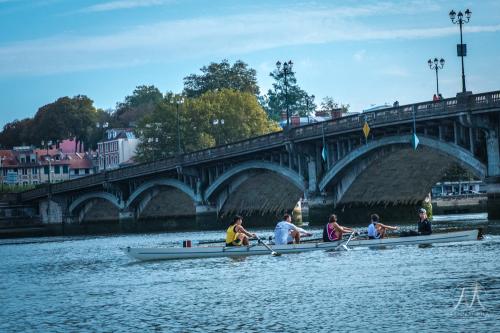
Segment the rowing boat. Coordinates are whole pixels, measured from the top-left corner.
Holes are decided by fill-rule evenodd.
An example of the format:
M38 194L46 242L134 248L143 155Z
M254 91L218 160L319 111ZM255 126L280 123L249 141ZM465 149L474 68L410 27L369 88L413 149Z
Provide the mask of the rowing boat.
M132 258L143 261L152 260L177 259L217 257L227 257L257 255L262 255L271 253L263 244L256 244L247 246L236 246L228 247L224 246L190 247L147 248L134 248L128 247L124 249L125 253ZM353 238L349 243L349 247L371 247L405 245L414 245L451 242L470 241L478 239L479 233L478 229L473 230L443 233L439 233L423 236L400 237L379 239L357 239ZM275 245L271 248L277 252L282 254L321 250L335 250L346 241L336 241L334 242L321 242L281 245Z

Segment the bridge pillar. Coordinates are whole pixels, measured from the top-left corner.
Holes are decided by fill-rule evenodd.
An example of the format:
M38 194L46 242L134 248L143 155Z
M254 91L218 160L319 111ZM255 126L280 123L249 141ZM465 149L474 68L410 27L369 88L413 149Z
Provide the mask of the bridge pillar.
M316 163L313 158L310 158L308 162L308 188L307 190L311 193L313 193L317 191L317 178L316 167Z
M63 222L63 211L61 207L58 203L53 200L43 200L39 202L39 206L40 218L43 224L58 224Z
M197 228L209 229L213 229L221 226L217 224L218 218L217 207L209 205L205 205L201 203L196 203L196 217L195 215L196 223Z
M137 221L135 217L134 211L128 208L124 208L126 209L120 209L118 213L118 218L120 226L121 231L124 232L137 232L138 230L138 226Z
M489 130L486 139L488 163L488 176L485 180L487 185L486 189L488 198L487 201L487 205L488 219L493 220L500 220L500 157L499 140L497 132L493 130Z

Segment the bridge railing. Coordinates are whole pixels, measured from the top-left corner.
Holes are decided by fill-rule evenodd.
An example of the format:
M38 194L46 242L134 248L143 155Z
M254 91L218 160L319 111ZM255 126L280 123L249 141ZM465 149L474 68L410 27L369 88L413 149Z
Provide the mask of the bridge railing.
M95 186L108 181L112 182L124 179L137 177L172 169L182 165L203 162L239 153L240 154L282 145L287 141L317 137L323 134L340 133L362 128L366 120L372 128L397 122L413 120L414 115L417 120L431 116L447 115L468 110L479 110L489 107L500 106L500 91L470 95L467 103L460 103L457 98L451 98L438 101L431 101L400 106L338 118L323 122L310 124L294 128L287 132L277 132L198 151L188 153L178 156L151 162L138 164L89 176L54 184L51 189L53 193L69 191L85 187ZM21 197L24 201L47 195L49 187L45 186L21 193Z

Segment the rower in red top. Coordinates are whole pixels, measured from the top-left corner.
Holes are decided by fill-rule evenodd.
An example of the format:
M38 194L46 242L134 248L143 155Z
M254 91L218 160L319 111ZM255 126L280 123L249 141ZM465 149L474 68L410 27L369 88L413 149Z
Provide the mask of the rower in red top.
M337 218L336 214L332 214L329 219L329 223L326 224L323 230L323 241L326 242L330 242L334 241L341 240L344 233L351 233L355 231L352 228L344 227L338 224L337 222Z

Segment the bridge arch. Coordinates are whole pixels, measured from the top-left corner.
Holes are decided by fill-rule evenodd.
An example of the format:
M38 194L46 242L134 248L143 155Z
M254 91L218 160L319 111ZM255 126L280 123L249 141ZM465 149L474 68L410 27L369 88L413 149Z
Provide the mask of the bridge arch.
M89 200L94 199L103 199L108 201L111 203L120 210L124 208L124 204L119 198L112 194L107 192L90 192L92 193L87 193L80 196L74 201L73 201L69 207L69 212L71 213L83 203Z
M228 170L220 176L206 189L204 198L209 199L222 185L228 181L233 177L242 173L249 170L260 169L268 170L276 173L282 176L287 179L299 189L303 192L306 190L304 178L296 172L290 169L271 162L263 161L249 161L237 165Z
M125 207L130 207L135 200L142 194L147 191L157 186L167 186L175 188L181 191L189 196L194 202L198 201L195 193L193 189L184 183L176 179L164 178L159 179L154 179L146 182L140 185L130 196L125 205Z
M364 177L365 171L371 168L372 163L390 163L391 159L397 158L391 154L400 154L398 161L406 157L413 159L415 155L406 155L405 150L411 150L410 145L411 135L387 137L371 142L352 151L345 156L339 161L327 172L319 183L319 187L320 191L325 191L331 184L335 184L333 188L334 201L337 203L341 201L350 202L358 200L360 193L364 193L363 187L360 188L359 177ZM430 154L434 152L441 155L447 156L452 160L457 161L471 171L479 178L483 179L486 175L486 167L483 163L473 156L471 152L457 145L432 138L423 136L419 136L420 146ZM430 183L434 184L438 179L431 177L418 181L422 186L414 193L394 193L390 195L385 192L382 196L378 189L373 190L373 186L369 186L371 193L366 195L373 195L374 203L382 197L393 196L405 198L403 201L417 201L422 199L430 188L426 188ZM382 188L386 185L382 180L378 180L376 175L383 175L374 171L370 171L367 176L371 184L373 181L382 183ZM343 196L352 188L357 189L346 198ZM402 170L400 176L410 171ZM369 176L373 176L375 172L376 179ZM412 177L412 174L406 174L406 176ZM353 188L355 182L359 185ZM391 155L387 156L388 149ZM392 175L389 179L394 179ZM394 164L399 162L392 161Z

